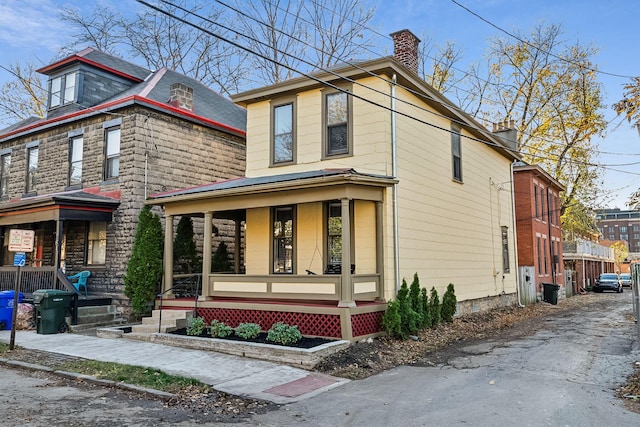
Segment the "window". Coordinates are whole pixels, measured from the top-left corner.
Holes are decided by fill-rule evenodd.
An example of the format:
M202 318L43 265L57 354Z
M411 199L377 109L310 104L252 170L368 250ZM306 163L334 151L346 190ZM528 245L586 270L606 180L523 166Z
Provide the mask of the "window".
M540 195L539 199L541 204L541 212L542 222L546 222L545 202L545 197L544 188L541 186L539 186Z
M620 236L620 240L627 240L628 242L628 234L624 233L621 233Z
M543 271L542 270L543 266L542 261L541 240L541 237L537 237L537 246L538 266L538 274L541 275Z
M331 268L342 264L342 213L341 202L337 201L328 203L327 228L327 242L328 266Z
M75 101L76 97L75 91L77 75L77 72L73 72L51 79L50 84L50 108L56 107L73 102Z
M451 133L451 140L452 162L452 171L453 179L457 181L462 181L462 175L461 152L461 139L460 128L453 125Z
M639 233L635 233L634 232L633 237L635 240L639 240L640 239L640 235Z
M538 193L538 185L536 184L534 184L534 196L535 214L535 218L538 219L540 218L539 208Z
M503 273L510 273L509 253L508 236L508 227L502 225L501 229L502 247L503 269Z
M350 100L346 92L334 92L325 95L324 99L325 107L325 121L326 125L325 136L325 156L348 154L350 153L350 129L349 125L350 109Z
M11 161L11 154L7 153L0 156L0 198L9 198L9 172Z
M619 229L620 233L627 233L628 229L627 226L620 226Z
M88 246L87 247L87 265L101 265L105 264L106 258L106 238L107 222L91 222L89 225L89 229L87 239Z
M633 231L635 232L640 231L640 226L636 225L633 226Z
M273 130L273 149L272 160L273 164L293 162L294 158L294 106L292 102L287 104L280 105L273 107L273 118L272 122Z
M608 240L615 240L615 236L614 234L610 234Z
M544 273L547 274L548 274L548 252L547 247L548 247L546 238L543 238L543 254L544 258L543 262L544 266Z
M83 136L77 136L70 139L70 157L69 180L69 186L74 186L82 184L82 171L83 149Z
M105 179L117 178L119 174L120 140L121 135L121 131L119 127L106 129L106 151L105 174Z
M34 192L36 187L37 181L38 165L39 147L35 146L27 149L28 168L27 169L27 183L26 192L29 193Z
M273 209L273 273L293 274L294 234L294 207L289 206L287 207L278 207Z

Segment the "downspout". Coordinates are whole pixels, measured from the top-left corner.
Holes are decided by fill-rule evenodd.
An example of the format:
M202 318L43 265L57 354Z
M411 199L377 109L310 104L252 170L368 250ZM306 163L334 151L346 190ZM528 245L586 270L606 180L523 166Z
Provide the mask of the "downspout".
M398 183L396 182L393 186L393 206L394 260L394 267L396 286L396 292L399 288L400 284L399 257L399 239L398 208ZM393 74L391 82L391 125L392 159L392 175L397 181L397 151L396 128L396 85L397 79L396 74Z
M512 231L514 243L514 249L515 263L517 283L516 284L516 291L518 303L518 306L522 308L524 306L521 301L521 294L520 287L522 278L521 278L518 260L517 236L516 227L516 218L515 197L514 174L514 167L516 160L513 160L510 165L510 181L511 185L512 213Z

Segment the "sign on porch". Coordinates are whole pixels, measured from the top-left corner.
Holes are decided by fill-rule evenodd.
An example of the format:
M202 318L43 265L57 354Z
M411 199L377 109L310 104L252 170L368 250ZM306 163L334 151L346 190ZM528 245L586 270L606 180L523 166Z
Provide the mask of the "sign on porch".
M14 252L33 252L35 231L31 230L12 229L10 230L8 250Z
M17 266L24 267L26 263L26 253L24 252L16 252L14 255L14 259L13 266Z

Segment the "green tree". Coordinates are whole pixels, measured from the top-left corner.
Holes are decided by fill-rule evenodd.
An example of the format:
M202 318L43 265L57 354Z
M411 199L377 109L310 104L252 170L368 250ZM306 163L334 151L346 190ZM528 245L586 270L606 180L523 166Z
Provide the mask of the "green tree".
M191 217L187 216L182 216L177 226L173 249L174 263L174 270L183 273L190 273L202 271L201 262L196 249L196 245L194 239L193 222Z
M614 250L614 258L616 267L616 271L621 272L621 266L627 258L629 254L628 246L622 241L616 241L609 246Z
M441 316L442 320L446 322L452 322L454 316L457 308L457 299L455 293L454 285L451 282L447 287L442 299Z
M131 307L135 315L141 316L149 314L150 310L158 292L158 286L162 273L163 241L163 232L159 216L151 212L150 206L145 206L140 210L131 257L128 262L127 269L124 279L125 285L125 294L130 300Z
M440 324L441 320L441 309L440 302L437 290L433 287L431 288L429 301L432 323L431 321L431 326L434 328Z
M422 320L422 328L430 328L432 325L432 316L427 289L424 286L421 290L421 302L423 307L422 312L423 315Z
M419 327L421 327L423 323L423 305L421 299L420 287L419 278L417 273L415 273L410 289L409 296L412 310L417 314L416 322Z
M229 255L226 243L223 240L219 245L215 251L212 256L212 272L226 272L231 270L231 265L229 259Z

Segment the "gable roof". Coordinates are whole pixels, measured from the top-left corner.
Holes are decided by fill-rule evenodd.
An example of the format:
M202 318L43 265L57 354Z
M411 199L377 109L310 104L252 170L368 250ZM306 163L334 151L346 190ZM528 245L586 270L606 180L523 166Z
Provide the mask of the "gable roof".
M505 156L512 159L519 159L519 155L514 147L503 139L488 130L471 116L463 111L445 96L411 71L392 56L388 56L366 61L336 66L328 70L317 72L306 76L298 77L267 86L232 95L231 99L238 104L244 106L269 99L275 96L291 95L303 91L325 87L329 84L334 85L346 79L355 81L362 78L374 76L379 76L384 79L393 75L397 76L397 84L423 95L424 102L439 113L463 124L464 129L477 138L487 142L490 146Z

